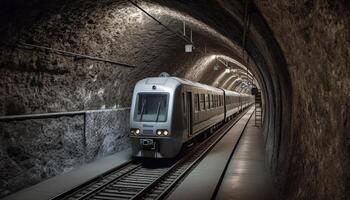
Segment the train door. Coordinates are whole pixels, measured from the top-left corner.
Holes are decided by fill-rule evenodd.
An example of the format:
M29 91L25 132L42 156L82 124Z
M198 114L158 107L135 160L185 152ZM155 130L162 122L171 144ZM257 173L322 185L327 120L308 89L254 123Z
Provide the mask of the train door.
M186 92L186 108L187 122L188 136L191 136L193 133L193 112L192 93L190 92Z

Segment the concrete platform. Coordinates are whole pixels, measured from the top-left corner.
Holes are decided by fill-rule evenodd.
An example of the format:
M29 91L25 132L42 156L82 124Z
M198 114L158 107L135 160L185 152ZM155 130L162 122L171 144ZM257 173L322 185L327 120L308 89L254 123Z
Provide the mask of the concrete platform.
M51 178L40 183L3 198L2 200L46 200L51 199L82 184L100 175L109 170L121 165L127 161L131 160L131 148L123 151L101 159L91 163L85 165L71 171L67 173Z
M168 198L169 200L190 199L194 200L219 199L274 199L274 194L271 180L268 172L265 167L263 140L260 130L254 126L254 117L249 120L253 112L253 107L246 114L223 138L209 153L201 162L183 181L173 192ZM242 131L244 131L240 141L239 136ZM231 152L236 152L230 160ZM245 129L245 124L250 121Z
M224 176L217 194L216 197L217 200L232 200L236 199L245 200L271 200L276 199L276 191L275 191L272 183L272 179L265 163L265 153L263 137L261 132L261 128L254 126L254 115L250 121L232 157Z

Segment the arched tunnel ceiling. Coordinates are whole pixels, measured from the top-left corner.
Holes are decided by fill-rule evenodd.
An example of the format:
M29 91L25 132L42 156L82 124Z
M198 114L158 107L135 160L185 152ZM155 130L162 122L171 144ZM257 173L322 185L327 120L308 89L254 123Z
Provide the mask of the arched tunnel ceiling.
M218 80L225 71L224 66L216 72L212 73L212 69L216 62L211 62L214 56L233 61L233 66L245 60L241 59L242 49L231 40L206 24L185 12L176 10L168 5L169 1L161 2L147 2L141 1L136 2L149 13L174 30L181 32L182 23L186 22L188 28L193 29L193 38L195 45L194 55L184 55L183 48L186 43L172 33L166 30L151 18L147 16L139 9L133 6L127 1L118 1L106 3L98 3L95 5L90 2L81 2L77 1L70 4L71 8L80 4L80 13L72 15L69 6L62 7L59 14L53 14L47 17L50 23L41 25L40 21L34 25L31 32L25 36L21 35L17 40L75 52L80 52L91 55L113 58L126 63L138 66L138 70L143 71L146 66L151 64L155 71L149 71L154 75L161 71L167 71L174 75L183 76L189 79L206 83L222 87L222 81ZM156 55L160 48L163 47L170 53L167 55ZM179 55L175 52L181 52L181 57L169 55ZM83 16L83 20L80 19L81 15L89 14L89 16ZM67 20L67 24L62 24L62 20ZM34 34L42 31L47 34ZM242 31L237 28L232 27L238 30L231 32L237 32ZM149 39L143 40L145 34ZM166 62L170 64L165 67L163 66ZM66 34L62 33L61 29L65 30ZM166 41L166 45L159 44ZM226 80L231 77L224 76ZM242 68L242 63L238 65ZM233 82L232 77L229 81ZM74 21L79 19L80 22ZM188 63L180 63L184 61ZM236 38L240 40L243 38ZM135 77L138 79L142 77Z

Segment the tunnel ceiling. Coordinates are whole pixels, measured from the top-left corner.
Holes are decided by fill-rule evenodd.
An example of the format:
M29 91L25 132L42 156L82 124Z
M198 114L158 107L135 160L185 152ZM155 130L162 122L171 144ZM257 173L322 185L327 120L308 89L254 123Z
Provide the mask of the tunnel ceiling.
M116 75L115 85L134 81L152 75L156 75L163 71L169 72L170 74L221 87L224 82L227 89L236 90L242 82L252 82L253 77L244 78L246 69L240 70L238 66L230 60L247 65L242 58L242 51L239 45L242 39L242 28L234 20L228 21L228 16L206 16L202 19L200 13L218 13L210 9L210 5L203 6L194 13L192 7L202 4L184 3L174 5L171 1L147 2L136 2L149 13L171 29L182 33L182 22L186 23L188 38L192 28L195 48L193 53L185 54L184 49L185 41L166 29L127 1L108 1L96 3L87 1L74 1L67 3L43 3L39 1L31 6L31 13L19 10L24 15L32 14L34 18L26 18L19 16L15 20L24 21L14 38L12 30L17 30L14 24L10 23L9 27L5 27L1 34L9 35L7 44L25 43L38 45L110 59L136 66L136 70L130 70L115 66L109 66L104 63L90 63L84 60L75 61L77 75L81 75L81 84L90 86L83 74L92 77L92 81L111 81L103 79L103 74L99 75L94 72L94 65L104 65L106 70ZM72 70L64 68L69 66L72 61L67 59L63 56L41 54L30 50L16 49L15 52L23 51L23 59L25 63L31 63L36 66L26 66L34 69L47 64L56 65L62 69L54 73L62 73ZM218 59L222 60L230 67L238 67L234 76L230 77L231 72L227 73L226 67ZM118 96L122 105L130 96L130 92ZM216 29L219 25L218 21L224 22L226 33ZM13 62L12 57L13 50L4 52L9 62ZM76 98L83 98L88 91L81 90ZM46 63L44 61L52 58L57 60L52 63ZM216 10L221 9L217 3L213 2ZM217 71L212 70L214 65L220 66ZM40 8L49 11L45 14ZM134 74L128 77L124 74ZM241 81L234 81L239 77ZM233 86L233 82L240 83ZM212 24L207 25L206 20ZM123 81L129 78L133 79Z

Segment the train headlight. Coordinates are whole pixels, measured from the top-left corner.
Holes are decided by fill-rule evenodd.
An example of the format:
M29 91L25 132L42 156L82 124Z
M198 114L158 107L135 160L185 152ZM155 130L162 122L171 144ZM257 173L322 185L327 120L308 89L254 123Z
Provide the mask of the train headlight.
M164 129L158 129L156 132L157 135L160 136L168 136L170 134L168 130Z
M163 133L164 135L165 136L166 136L170 133L166 130L165 129Z
M131 135L139 135L140 133L140 129L136 128L131 128L130 131Z

